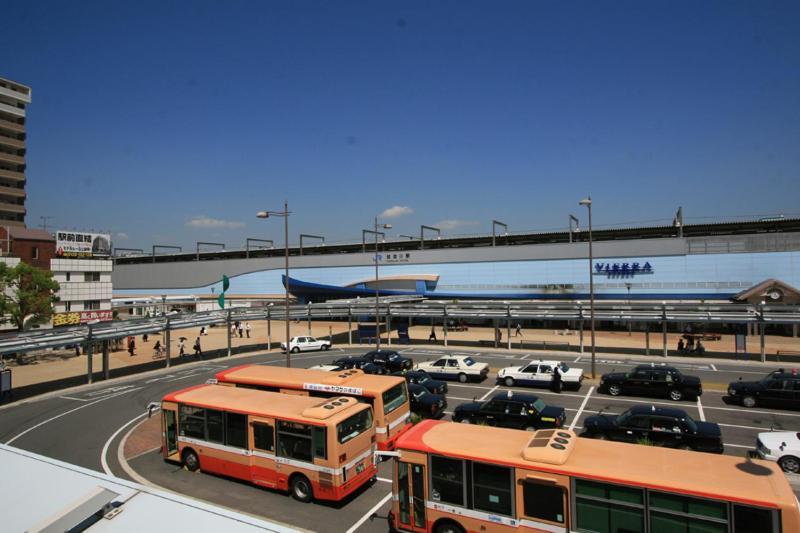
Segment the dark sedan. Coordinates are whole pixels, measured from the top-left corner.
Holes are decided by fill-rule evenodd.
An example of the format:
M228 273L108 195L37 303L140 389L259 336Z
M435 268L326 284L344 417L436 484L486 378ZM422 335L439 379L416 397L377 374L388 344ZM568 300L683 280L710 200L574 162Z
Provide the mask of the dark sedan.
M715 453L723 453L723 445L720 428L717 424L693 420L689 415L682 410L673 408L660 408L653 406L635 406L617 416L601 414L589 417L584 422L584 431L582 435L587 437L633 443L649 444L658 446Z
M403 356L393 350L379 349L381 350L374 350L364 354L364 357L370 360L374 363L383 365L391 372L410 370L413 366L413 360Z
M408 372L396 372L394 375L405 377L405 378L409 384L416 384L424 387L434 394L445 394L449 390L446 382L434 379L426 372L422 371L410 371Z
M781 369L770 373L759 381L739 381L730 383L727 391L729 400L749 408L759 405L771 406L779 408L791 408L795 409L800 407L800 376L796 370L788 371Z
M454 422L483 424L501 427L521 429L532 431L538 429L563 427L566 421L566 416L564 408L553 406L547 406L539 397L528 394L516 394L498 393L487 401L474 401L461 404L456 407L452 416Z
M612 396L627 395L662 397L677 401L688 398L695 399L702 395L702 385L700 379L695 376L684 375L678 369L669 366L639 365L632 370L624 373L610 373L602 375L599 386L600 392L606 392Z
M447 402L444 395L431 393L428 389L423 386L415 384L409 384L408 387L410 395L411 411L416 414L424 418L439 418L443 415L447 407Z
M387 374L388 370L383 365L377 364L366 358L362 357L348 357L337 359L331 363L341 369L359 369L368 374L376 374L380 375Z

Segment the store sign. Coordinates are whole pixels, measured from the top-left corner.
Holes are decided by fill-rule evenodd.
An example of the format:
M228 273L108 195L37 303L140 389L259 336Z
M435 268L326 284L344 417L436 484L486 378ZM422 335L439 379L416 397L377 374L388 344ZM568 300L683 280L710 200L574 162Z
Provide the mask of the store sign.
M113 310L93 310L91 311L69 312L59 313L53 314L53 326L71 326L85 324L94 321L111 321L113 318Z
M648 262L641 263L637 262L609 263L598 262L594 266L594 275L601 275L610 278L628 278L644 274L654 274L653 266Z
M56 256L68 258L110 257L111 247L111 239L109 234L102 234L66 231L58 231L56 234Z

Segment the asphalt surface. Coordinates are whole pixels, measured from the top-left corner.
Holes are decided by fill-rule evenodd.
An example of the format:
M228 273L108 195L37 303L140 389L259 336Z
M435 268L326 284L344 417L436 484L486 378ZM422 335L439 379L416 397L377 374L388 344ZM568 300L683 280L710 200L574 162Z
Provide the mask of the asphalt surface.
M0 409L0 441L34 452L125 478L132 478L118 461L118 449L125 434L143 419L148 403L159 401L166 393L205 381L221 369L247 363L283 365L283 354L271 353L184 365L171 371L163 370L70 390L12 404ZM228 479L201 473L191 473L162 460L158 452L149 452L131 460L129 466L138 475L159 486L251 514L314 531L365 532L387 532L386 514L389 508L390 462L380 464L378 481L344 502L336 504L300 504L284 494ZM753 363L690 361L671 363L685 373L700 376L705 391L699 401L672 402L668 400L632 397L612 397L598 393L594 382L586 380L580 390L556 394L546 390L514 387L510 390L537 394L547 403L567 409L567 424L580 432L583 420L601 410L605 413L619 413L636 404L665 405L682 408L693 418L721 424L726 454L742 455L754 447L756 435L760 431L800 429L800 412L761 408L747 409L723 402L725 384L740 378L754 380L775 369L774 365ZM483 383L449 383L448 407L450 411L460 403L488 397L495 391L508 391L507 387L495 385L494 370L543 358L541 353L524 353L460 351L456 349L449 353L467 353L477 360L488 362L493 371ZM602 373L627 369L638 363L661 363L661 358L597 356L597 377ZM334 350L294 355L295 366L312 366L344 355L362 353L367 350ZM590 356L555 354L546 356L547 360L561 360L590 374ZM444 353L443 349L410 348L403 351L417 362L433 359Z

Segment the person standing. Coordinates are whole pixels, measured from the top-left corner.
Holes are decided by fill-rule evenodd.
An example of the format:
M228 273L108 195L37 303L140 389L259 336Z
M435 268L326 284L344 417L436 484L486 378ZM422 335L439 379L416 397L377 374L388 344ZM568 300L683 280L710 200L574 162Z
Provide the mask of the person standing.
M184 357L185 353L185 342L184 338L180 337L178 345L179 351L179 357Z
M558 365L555 365L553 369L552 378L552 391L560 394L563 388L563 383L562 379L561 372Z
M128 350L129 354L131 357L135 355L135 338L132 336L130 336L128 342Z
M237 322L238 334L239 338L243 338L243 325L241 322Z
M431 331L429 337L429 342L436 342L437 340L435 329L436 328L432 325Z
M245 326L246 336L249 340L250 337L251 327L248 321L247 323L246 321Z
M517 321L515 332L515 337L522 336L522 328L520 323L518 322Z
M194 343L194 353L195 357L202 357L202 353L200 341L200 337L197 337Z

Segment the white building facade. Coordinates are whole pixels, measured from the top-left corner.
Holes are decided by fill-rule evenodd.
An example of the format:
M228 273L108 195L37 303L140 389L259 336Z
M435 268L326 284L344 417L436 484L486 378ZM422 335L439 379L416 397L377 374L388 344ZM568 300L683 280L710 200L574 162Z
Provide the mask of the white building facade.
M59 300L54 306L53 326L76 325L96 320L104 321L112 319L112 279L113 261L105 259L52 258L51 263L51 269L54 278L61 286L58 294Z

